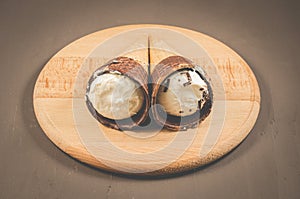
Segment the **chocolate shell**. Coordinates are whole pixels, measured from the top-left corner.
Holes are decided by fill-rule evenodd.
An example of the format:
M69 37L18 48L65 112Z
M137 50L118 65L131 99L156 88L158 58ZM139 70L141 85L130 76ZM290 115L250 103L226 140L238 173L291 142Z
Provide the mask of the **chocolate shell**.
M87 89L87 93L89 92L90 86L95 79L103 74L108 73L115 73L117 72L128 77L137 83L140 87L144 96L144 101L142 106L140 110L134 115L129 118L119 120L115 120L110 118L107 118L97 112L87 95L86 98L86 103L89 110L94 117L101 123L105 125L114 129L121 130L128 130L133 128L143 123L148 116L148 112L150 105L149 93L148 88L148 74L142 66L138 62L131 58L125 57L117 57L106 64L97 69L93 74L88 83Z
M198 66L194 64L189 60L183 57L179 56L171 56L166 58L156 65L151 75L152 81L152 91L151 104L153 107L153 115L155 120L161 125L168 129L177 131L180 130L186 130L189 128L194 128L198 126L200 122L204 120L209 114L211 112L213 96L211 87L204 75L204 71ZM190 115L184 116L176 116L167 114L164 109L160 106L153 106L158 103L157 98L160 87L165 86L163 83L169 76L173 74L177 71L186 70L186 69L195 70L205 82L208 88L208 94L205 98L205 103L194 113Z

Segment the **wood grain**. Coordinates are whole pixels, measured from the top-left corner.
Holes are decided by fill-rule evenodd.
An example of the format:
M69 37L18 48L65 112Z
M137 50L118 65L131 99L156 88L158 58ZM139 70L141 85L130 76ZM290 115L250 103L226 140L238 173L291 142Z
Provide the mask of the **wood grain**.
M220 42L206 35L189 30L176 27L155 25L132 25L108 29L88 35L70 44L60 51L45 65L36 82L33 96L35 113L41 126L48 137L62 150L81 161L106 170L124 173L132 173L142 175L154 175L175 173L192 169L216 160L233 149L248 135L256 120L260 107L260 99L259 88L255 77L247 63L235 52ZM197 129L187 131L171 132L164 129L143 130L138 132L123 132L108 128L100 124L90 115L84 102L84 96L87 81L94 70L109 59L109 57L94 56L93 51L108 39L129 31L142 29L151 30L159 29L176 31L200 45L206 52L207 56L192 57L192 60L200 64L207 74L210 80L214 94L214 103L212 112ZM140 45L138 50L135 44L126 48L120 44L120 48L126 49L122 55L134 58L146 67L148 62L147 49L147 34L143 34L137 41ZM175 53L165 42L158 42L160 38L155 35L151 37L151 67L166 57ZM154 69L150 68L150 72Z

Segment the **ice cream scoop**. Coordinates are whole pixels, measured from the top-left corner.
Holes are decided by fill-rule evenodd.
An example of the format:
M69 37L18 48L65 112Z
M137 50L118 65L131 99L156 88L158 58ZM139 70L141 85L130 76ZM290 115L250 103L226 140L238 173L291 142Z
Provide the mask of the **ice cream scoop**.
M205 97L208 93L208 88L206 83L196 71L192 69L183 69L185 70L178 71L174 73L166 79L164 81L158 93L158 103L162 105L167 113L171 115L178 116L187 116L193 114L198 110L200 110L205 101Z
M119 73L107 73L100 76L96 77L90 86L88 96L93 106L97 111L97 112L105 117L112 119L118 120L128 118L134 115L141 109L144 99L142 91L138 84L126 76L122 75Z

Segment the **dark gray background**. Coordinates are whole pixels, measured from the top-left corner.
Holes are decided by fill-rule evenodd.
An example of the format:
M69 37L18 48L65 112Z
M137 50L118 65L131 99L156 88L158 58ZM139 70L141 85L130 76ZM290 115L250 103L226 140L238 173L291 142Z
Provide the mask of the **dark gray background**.
M259 198L281 199L292 198L300 198L300 175L299 90L299 30L300 8L295 1L190 1L113 1L0 1L0 21L1 29L0 46L1 73L0 82L1 101L0 174L0 198L176 198L244 198L248 199ZM139 179L107 173L91 168L69 157L53 145L43 133L35 118L32 105L32 94L35 80L45 63L60 49L74 40L95 31L115 26L136 23L153 23L179 26L202 32L222 41L240 54L251 66L260 84L262 100L259 118L252 132L240 146L227 156L207 167L185 175L159 179Z

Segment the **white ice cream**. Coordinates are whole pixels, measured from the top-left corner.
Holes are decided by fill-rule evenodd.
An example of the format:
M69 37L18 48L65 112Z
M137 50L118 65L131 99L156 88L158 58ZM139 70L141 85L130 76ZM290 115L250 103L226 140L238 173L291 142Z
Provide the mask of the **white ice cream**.
M129 78L116 72L117 73L107 73L99 76L91 83L89 92L87 95L93 106L96 109L98 113L105 117L112 119L117 120L128 118L132 116L138 112L141 108L144 100L144 97L141 88L139 88L138 84Z
M203 92L206 92L208 95L208 90L207 85L203 79L199 75L197 72L189 70L185 70L183 71L179 71L173 74L169 77L164 80L163 85L165 85L160 88L157 100L159 104L163 106L168 114L176 116L185 116L190 115L196 112L199 108L199 102L202 98L201 107L204 103Z

